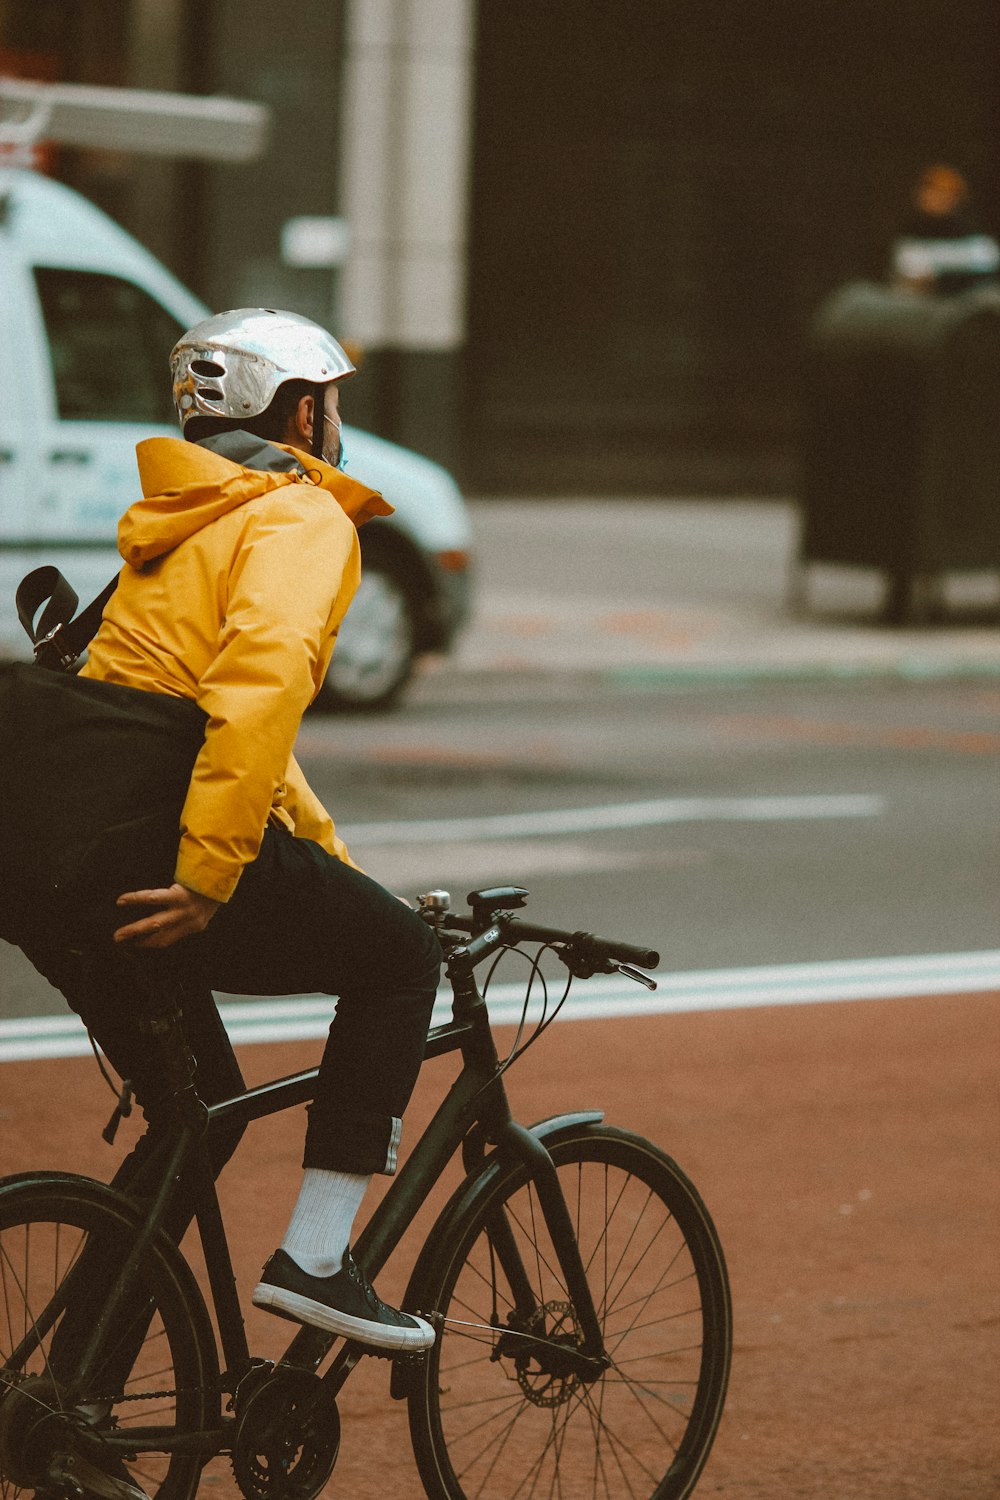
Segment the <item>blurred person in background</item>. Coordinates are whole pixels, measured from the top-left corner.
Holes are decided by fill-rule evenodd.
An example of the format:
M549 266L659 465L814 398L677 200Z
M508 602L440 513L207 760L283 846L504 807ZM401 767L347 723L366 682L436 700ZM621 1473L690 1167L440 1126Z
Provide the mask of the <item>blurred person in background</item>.
M921 175L913 191L911 213L893 245L891 255L891 279L895 286L923 294L952 295L983 286L997 285L1000 268L1000 245L978 226L971 206L968 183L956 169L942 164L928 167Z

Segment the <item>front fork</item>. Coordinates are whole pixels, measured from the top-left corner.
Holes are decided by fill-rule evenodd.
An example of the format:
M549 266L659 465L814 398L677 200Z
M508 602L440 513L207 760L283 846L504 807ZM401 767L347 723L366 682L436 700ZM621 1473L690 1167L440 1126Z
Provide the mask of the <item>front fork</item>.
M497 1142L501 1155L523 1163L536 1190L543 1215L582 1337L578 1352L581 1362L581 1374L598 1375L609 1363L604 1346L603 1334L581 1256L578 1241L553 1158L543 1142L534 1132L510 1119L501 1129ZM517 1315L528 1323L539 1310L538 1300L506 1213L501 1206L489 1220L488 1231L491 1245L509 1286Z

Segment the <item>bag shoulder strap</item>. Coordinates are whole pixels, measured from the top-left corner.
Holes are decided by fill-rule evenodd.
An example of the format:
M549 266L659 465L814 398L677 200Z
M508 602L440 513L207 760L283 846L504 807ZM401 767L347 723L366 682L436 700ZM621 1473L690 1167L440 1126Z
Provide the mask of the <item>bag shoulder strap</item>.
M79 602L78 595L56 566L46 565L27 574L18 587L15 598L18 618L33 644L36 661L41 665L63 671L71 671L82 653L99 629L104 609L118 585L117 574L94 600L73 619Z

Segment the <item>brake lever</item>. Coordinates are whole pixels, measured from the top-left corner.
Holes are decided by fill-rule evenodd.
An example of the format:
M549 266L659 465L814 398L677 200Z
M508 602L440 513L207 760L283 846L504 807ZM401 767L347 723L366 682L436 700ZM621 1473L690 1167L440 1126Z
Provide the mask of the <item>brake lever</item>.
M657 982L631 965L615 963L614 971L642 985L653 993L657 990Z
M591 955L594 941L590 933L575 933L572 941L556 949L562 961L574 977L585 980L596 974L610 974L617 973L638 983L651 991L656 991L657 983L647 975L628 963L620 963L606 957L595 963Z

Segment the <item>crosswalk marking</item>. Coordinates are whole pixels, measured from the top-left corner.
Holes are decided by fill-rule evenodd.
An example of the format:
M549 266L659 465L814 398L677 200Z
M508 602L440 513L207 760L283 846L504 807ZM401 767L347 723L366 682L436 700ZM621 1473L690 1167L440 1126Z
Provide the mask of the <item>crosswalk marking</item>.
M585 833L693 822L746 822L878 817L886 811L885 798L870 794L665 798L581 808L547 809L511 814L364 823L338 827L347 844L365 848L376 846Z

